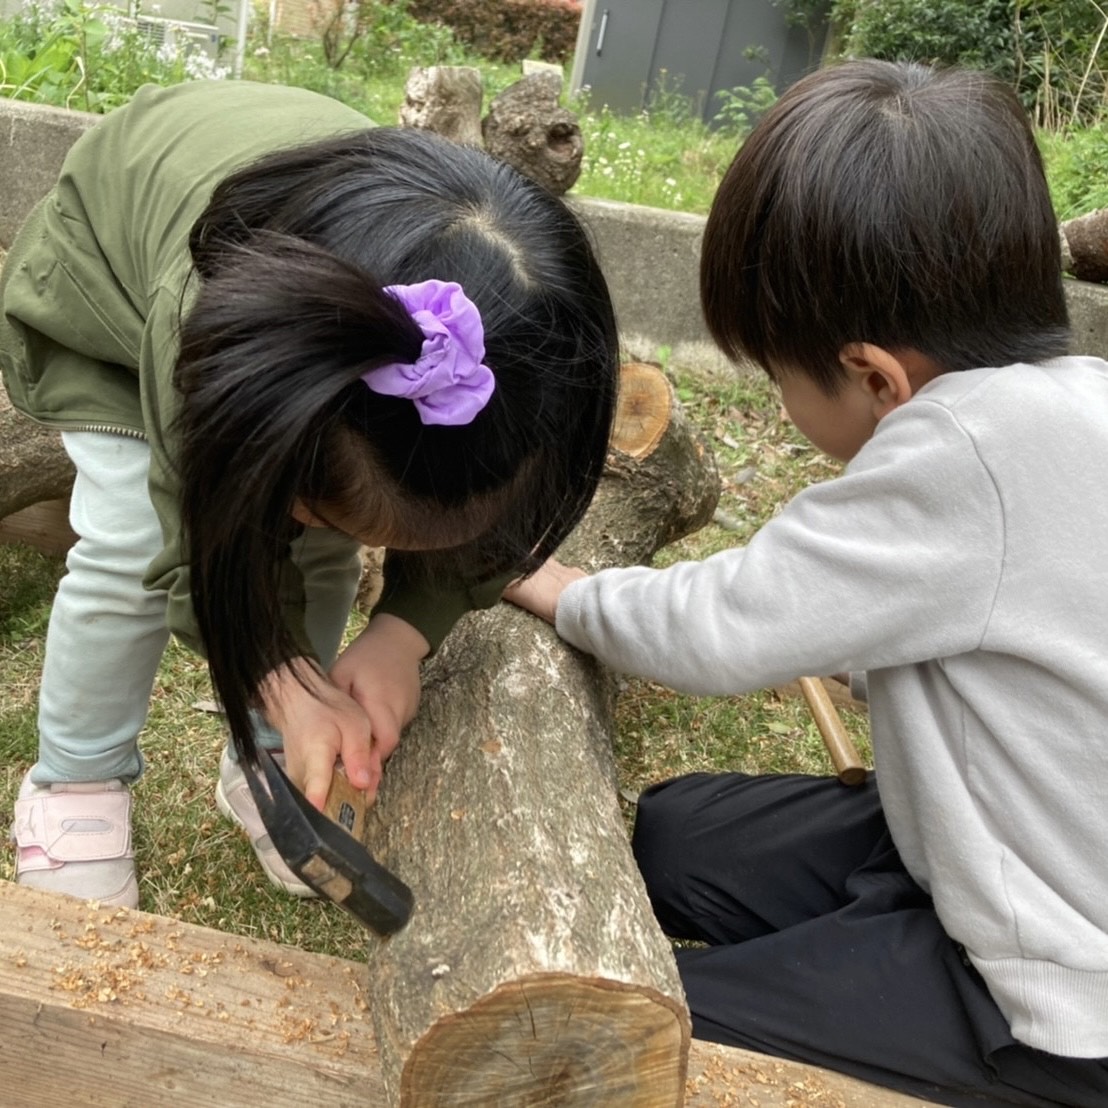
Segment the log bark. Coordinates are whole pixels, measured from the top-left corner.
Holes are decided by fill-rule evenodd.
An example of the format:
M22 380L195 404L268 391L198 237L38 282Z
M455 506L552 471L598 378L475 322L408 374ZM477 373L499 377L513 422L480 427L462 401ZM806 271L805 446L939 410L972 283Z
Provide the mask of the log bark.
M410 70L405 89L405 101L398 112L401 126L429 130L460 143L480 147L482 143L481 112L483 97L483 84L480 70L473 67L415 67Z
M602 668L560 641L552 629L508 604L463 619L425 671L423 706L392 760L365 836L370 850L414 888L416 907L407 928L386 940L370 940L369 973L383 1078L390 1103L404 1105L679 1105L683 1096L691 1030L670 944L654 921L620 812L611 743L613 680ZM608 469L592 509L559 556L590 569L647 561L660 546L707 523L718 499L719 481L713 457L691 429L660 371L638 366L629 370Z
M0 387L0 520L37 502L68 497L74 478L74 467L63 450L59 431L41 426L13 409L4 390Z
M1067 256L1064 261L1064 268L1078 279L1093 282L1108 282L1108 208L1103 208L1062 223L1061 228Z
M68 498L75 471L62 447L59 433L37 424L13 408L4 389L0 386L0 520L41 501ZM0 271L6 258L6 251L0 248Z
M562 82L560 75L540 71L527 75L494 98L481 126L485 149L557 195L562 195L570 189L580 175L584 146L577 117L559 104Z

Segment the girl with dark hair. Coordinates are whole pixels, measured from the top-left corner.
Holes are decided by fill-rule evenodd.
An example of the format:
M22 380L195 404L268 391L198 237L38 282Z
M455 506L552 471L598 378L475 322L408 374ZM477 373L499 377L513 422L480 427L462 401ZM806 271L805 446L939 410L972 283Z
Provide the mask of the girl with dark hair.
M856 673L855 689L867 687L875 774L854 790L832 777L698 773L658 783L640 795L633 845L656 915L668 935L691 941L676 952L696 1036L828 1067L947 1105L1108 1105L1108 587L1103 476L1108 469L1108 363L1070 353L1056 222L1033 132L1014 92L986 74L862 60L821 69L787 90L737 152L706 221L701 277L706 320L723 350L755 360L777 383L792 421L817 447L846 463L842 476L804 490L743 546L694 564L607 571L592 577L552 563L510 592L517 601L553 620L567 640L613 667L699 694L739 694L813 673Z
M56 186L28 219L6 260L0 349L5 383L17 408L60 431L77 471L70 514L77 536L52 610L40 698L38 758L19 790L14 829L19 882L113 904L137 904L128 789L143 769L138 742L159 660L171 633L204 653L234 741L220 766L219 806L246 829L270 878L297 895L312 894L286 866L266 833L245 780L259 743L281 751L291 779L319 808L338 760L355 786L374 794L383 764L419 703L419 663L466 609L494 603L506 578L530 572L551 553L583 514L601 473L614 406L618 344L608 291L582 228L562 202L484 153L417 131L380 128L332 100L301 90L244 83L195 84L143 91L74 144ZM386 546L385 592L362 633L338 653L359 576L359 545Z

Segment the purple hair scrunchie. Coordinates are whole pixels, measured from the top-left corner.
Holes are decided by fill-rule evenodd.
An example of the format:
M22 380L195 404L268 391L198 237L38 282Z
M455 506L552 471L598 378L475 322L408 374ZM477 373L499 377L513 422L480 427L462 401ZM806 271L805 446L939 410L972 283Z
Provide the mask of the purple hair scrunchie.
M370 389L379 394L411 399L423 424L457 426L470 424L487 404L495 388L494 373L482 362L485 354L483 324L478 308L465 294L460 284L432 279L415 284L386 286L384 291L402 303L424 335L421 351L414 364L392 363L368 371L361 376Z

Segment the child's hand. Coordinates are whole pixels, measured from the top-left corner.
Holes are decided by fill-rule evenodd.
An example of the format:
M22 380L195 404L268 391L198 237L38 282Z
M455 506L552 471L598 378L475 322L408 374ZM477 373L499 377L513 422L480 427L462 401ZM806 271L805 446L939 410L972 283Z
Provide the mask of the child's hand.
M588 576L585 572L575 567L568 567L551 558L546 561L533 575L509 585L503 593L503 598L554 624L558 600L564 588L572 582Z
M328 793L336 762L341 760L349 778L358 788L376 786L371 748L373 732L370 720L360 704L346 692L338 688L322 673L314 662L303 658L270 674L261 689L265 716L282 735L289 777L315 807L322 809Z
M367 789L369 800L375 796L381 777L383 763L395 750L402 730L414 717L418 708L420 693L420 662L430 652L429 644L420 632L399 617L381 613L372 618L367 626L341 655L329 673L334 685L358 704L369 720L372 739L367 767L369 779L366 785L354 779L344 757L344 768L356 787Z

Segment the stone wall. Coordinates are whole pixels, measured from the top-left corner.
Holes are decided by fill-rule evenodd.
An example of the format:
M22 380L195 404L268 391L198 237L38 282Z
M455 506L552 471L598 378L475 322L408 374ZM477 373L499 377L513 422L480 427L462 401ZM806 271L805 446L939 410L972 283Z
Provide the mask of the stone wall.
M730 367L712 347L703 324L698 299L698 257L704 222L703 217L605 201L577 198L570 201L590 229L613 294L628 355L649 360L667 350L674 363L703 373L730 372ZM68 147L98 116L0 99L0 250L5 250L26 214L54 180ZM1108 287L1071 280L1066 283L1076 350L1108 358Z

